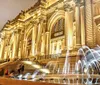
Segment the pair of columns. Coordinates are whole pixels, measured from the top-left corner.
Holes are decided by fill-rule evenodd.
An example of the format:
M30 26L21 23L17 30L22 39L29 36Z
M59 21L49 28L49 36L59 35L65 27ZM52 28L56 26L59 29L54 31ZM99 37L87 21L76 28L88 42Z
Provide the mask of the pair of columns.
M43 26L43 22L40 23L38 25L37 23L34 24L34 23L32 23L33 25L32 25L31 29L32 29L32 46L31 46L32 48L31 49L32 49L32 56L34 56L42 53L45 54L45 50L46 48L45 47L46 47L46 39L47 37L46 37L46 33L45 33L42 35L42 30L44 26ZM25 40L23 40L20 42L22 46L20 47L20 56L23 56L23 57L29 56L27 55L27 42L28 42L27 39L25 38L25 35L22 36ZM41 42L42 39L42 42ZM24 37L23 36L24 36ZM42 37L41 37L42 36ZM47 46L48 47L48 46Z
M19 33L15 32L17 33L14 33L14 35L13 40L14 38L13 44L12 57L13 58L17 58L18 57L19 47Z
M39 55L39 54L43 54L44 55L47 47L49 46L46 47L46 38L49 38L45 36L47 35L46 34L44 30L45 28L45 24L44 26L43 20L42 22L37 25L37 24L34 25L32 29L32 56ZM43 33L42 34L42 32L43 32Z
M0 48L0 59L1 61L4 57L4 53L5 43L5 39L3 38L2 37L1 41L0 45L1 43Z
M11 45L6 47L6 45L7 43L5 38L1 40L0 54L0 59L4 59L8 58L8 55L11 59L19 57L18 56L18 48L19 42L18 44L19 40L19 34L18 33L15 33L12 35L12 39L9 41L10 44ZM12 42L11 44L10 42L11 40ZM12 49L11 50L11 48L12 48ZM8 52L9 52L9 53L8 54Z
M67 3L65 3L65 34L66 42L67 50L72 50L74 48L73 43L73 29L74 15L75 12L75 18L76 24L75 22L76 26L75 25L76 29L76 44L75 48L77 48L82 47L80 46L85 44L85 31L84 16L84 6L82 7L80 7L80 3L76 3L75 11L73 11L73 8Z

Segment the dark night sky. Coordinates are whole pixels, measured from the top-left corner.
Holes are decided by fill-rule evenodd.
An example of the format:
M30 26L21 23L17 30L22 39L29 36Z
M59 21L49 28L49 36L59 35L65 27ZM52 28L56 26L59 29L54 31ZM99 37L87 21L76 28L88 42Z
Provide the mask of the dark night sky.
M0 29L2 29L5 23L9 20L11 20L15 18L21 11L22 10L28 9L29 8L34 5L35 2L36 4L37 0L0 0Z

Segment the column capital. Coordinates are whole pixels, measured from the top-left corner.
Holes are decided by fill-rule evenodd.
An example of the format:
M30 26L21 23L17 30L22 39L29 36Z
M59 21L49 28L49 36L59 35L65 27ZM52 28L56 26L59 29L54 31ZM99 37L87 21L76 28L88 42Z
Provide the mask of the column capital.
M42 17L41 17L37 20L39 20L39 23L45 23L46 21L47 20Z
M30 25L31 23L34 27L35 26L38 24L36 19L36 21L32 20L34 21L30 21Z
M74 0L76 6L78 6L82 4L82 2L81 4L82 0Z
M6 33L4 32L2 33L0 33L0 35L1 39L5 39L6 35Z
M18 30L13 30L12 34L15 35L18 33Z
M68 12L72 11L73 9L73 7L70 2L66 1L64 1L64 10Z
M82 0L74 0L74 2L79 4L81 1Z

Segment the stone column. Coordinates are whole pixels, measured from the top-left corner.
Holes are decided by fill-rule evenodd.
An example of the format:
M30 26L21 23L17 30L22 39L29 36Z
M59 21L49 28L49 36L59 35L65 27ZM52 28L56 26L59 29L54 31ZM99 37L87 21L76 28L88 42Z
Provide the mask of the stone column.
M19 55L20 53L20 58L23 58L24 56L24 32L21 31L20 38L19 46L20 48Z
M27 42L26 35L26 30L21 30L21 39L20 43L21 51L21 58L26 58L26 52L25 54L26 50L25 52L26 48L26 40ZM24 29L27 29L25 27L27 26L25 25L24 24Z
M13 48L12 45L14 45L12 44L14 42L12 41L12 36L11 37L9 41L11 42L9 43L10 45L9 45L9 58L12 59L12 49ZM11 34L12 35L12 34Z
M41 40L42 30L42 24L44 23L40 22L39 21L38 30L38 35L36 44L37 48L37 55L40 55L41 49L40 51L41 46L40 48L41 41L40 43Z
M23 46L24 46L23 52L24 58L25 58L29 57L27 55L27 45L28 41L26 37L24 40Z
M46 36L45 32L46 26L45 21L42 26L43 32L42 41L43 47L42 50L43 48L42 52L44 56L46 52Z
M10 50L9 58L12 59L12 50Z
M13 45L13 53L12 58L18 58L18 54L19 46L19 36L18 31L15 31L13 37L14 35L13 40L14 38Z
M81 46L81 22L80 9L80 0L76 0L76 4L75 13L76 27L76 48L82 47Z
M4 58L2 59L7 59L7 49L4 53Z
M18 57L20 60L21 58L21 48L19 48Z
M10 45L8 45L7 50L7 59L9 59L10 55ZM10 44L10 41L9 42Z
M36 35L37 31L36 33L37 26L35 24L32 29L32 56L35 56L36 52L36 51L35 47L37 46L35 46L36 42Z
M73 11L71 6L69 6L71 5L66 2L68 1L65 1L65 31L66 45L68 50L72 50L73 48Z
M17 33L17 41L16 46L17 44L16 48L17 46L16 51L16 58L20 57L18 56L19 52L19 48L20 40L21 32L20 34L21 30L20 28Z
M81 39L82 45L85 45L85 23L84 10L84 6L82 6L81 9Z
M0 55L0 59L1 61L4 57L4 53L5 43L5 39L3 38L2 37L1 42Z
M50 54L52 54L52 48L53 50L52 45L53 45L51 41L50 43Z
M8 59L10 59L11 51L10 39L9 41L8 52Z
M46 55L49 55L49 47L50 49L49 45L50 41L49 42L50 38L50 33L48 32L46 32ZM51 49L52 49L52 48L51 47Z
M6 56L5 54L5 59L6 59L10 58L8 57L9 55L8 56L9 47L7 45Z
M84 0L85 2L85 18L86 22L85 20L86 24L86 45L90 47L94 47L94 37L93 24L93 9L92 8L93 2L92 1L94 0Z
M43 44L43 53L45 53L45 30L44 32L45 26L45 20L39 19L40 20L39 23L38 27L38 31L37 44L37 54L41 54L41 49L40 51L41 47L40 49L40 44L44 43ZM43 38L43 42L41 42L41 37L42 39L41 35L42 36L43 33Z
M12 54L12 58L13 60L16 56L16 52L17 46L16 47L17 40L17 36L15 31L13 34L13 45Z
M45 33L43 33L42 38L42 42L41 51L42 55L45 55Z

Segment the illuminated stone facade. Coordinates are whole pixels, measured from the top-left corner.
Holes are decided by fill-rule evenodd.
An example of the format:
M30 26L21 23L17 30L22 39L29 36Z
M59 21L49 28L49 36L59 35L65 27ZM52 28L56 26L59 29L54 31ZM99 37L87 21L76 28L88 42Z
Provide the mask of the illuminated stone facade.
M99 39L100 33L100 0L39 0L34 6L27 10L23 11L21 11L17 17L11 21L8 21L4 26L0 33L1 33L0 52L0 60L10 58L10 59L19 58L28 58L32 56L39 56L63 53L63 51L69 50L74 51L72 50L76 50L80 47L84 45L87 45L92 48L93 47L97 45L97 44L100 45L100 37Z

